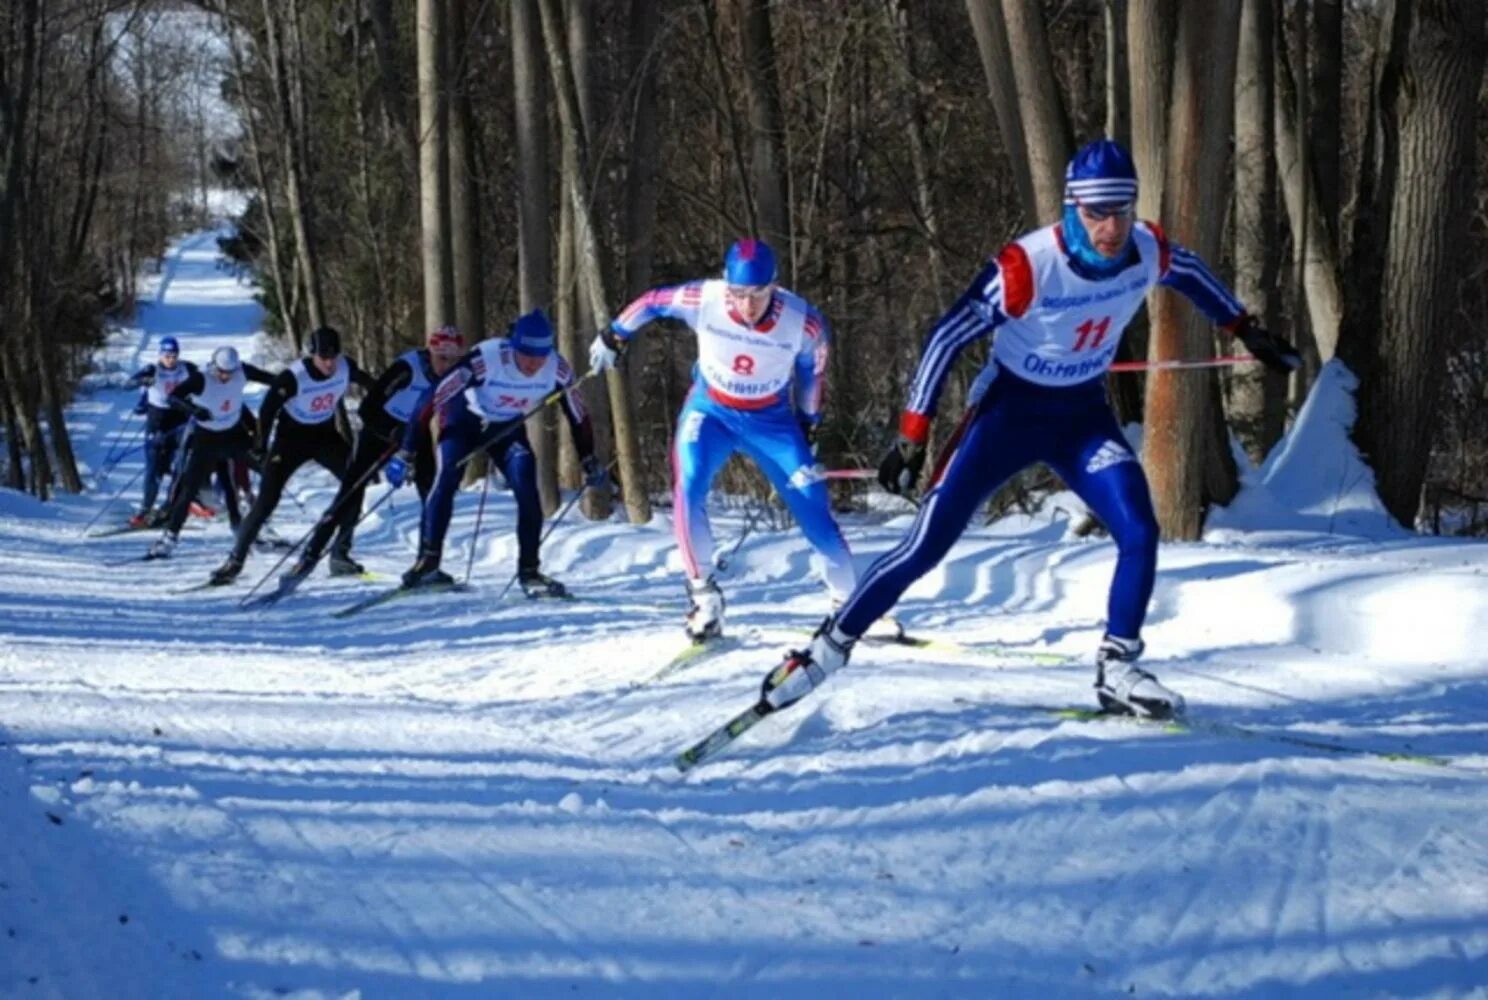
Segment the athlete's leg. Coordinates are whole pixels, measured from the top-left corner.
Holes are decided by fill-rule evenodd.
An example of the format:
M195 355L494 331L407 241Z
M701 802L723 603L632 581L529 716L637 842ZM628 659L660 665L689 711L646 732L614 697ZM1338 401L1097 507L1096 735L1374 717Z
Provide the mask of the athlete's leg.
M1145 475L1109 408L1103 405L1071 415L1057 451L1046 461L1106 526L1117 546L1118 554L1108 602L1108 634L1138 640L1154 584L1159 532Z
M941 561L965 529L974 513L997 487L1035 459L1040 443L1037 432L1018 416L1019 407L997 391L995 382L949 460L943 464L943 476L925 497L908 535L901 543L875 561L864 574L837 616L836 629L847 636L858 637L876 620L889 611L908 587Z
M748 417L749 433L739 435L740 446L760 467L801 527L803 534L822 559L824 580L835 599L844 600L853 589L856 579L851 553L831 512L828 488L793 414L786 408L758 412Z
M714 543L706 507L707 496L714 478L737 446L735 437L722 420L709 412L706 395L695 389L690 395L680 414L672 452L674 508L673 512L674 530L688 578L695 580L707 578L713 573Z
M435 475L433 488L423 510L419 565L438 566L452 513L455 495L459 488L464 469L460 463L479 440L480 420L467 410L463 394L459 394L445 404L445 409L436 418L438 425L438 441L435 451Z
M537 482L535 459L524 428L508 436L502 441L488 449L488 454L504 476L514 496L517 505L518 567L519 574L535 573L539 568L540 558L539 548L543 514Z

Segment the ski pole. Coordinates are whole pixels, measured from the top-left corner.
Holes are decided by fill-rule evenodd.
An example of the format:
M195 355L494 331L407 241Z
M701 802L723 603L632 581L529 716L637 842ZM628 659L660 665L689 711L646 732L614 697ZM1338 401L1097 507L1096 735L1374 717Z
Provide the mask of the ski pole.
M397 451L399 444L395 440L379 457L353 484L351 488L342 492L323 515L292 545L242 599L239 603L240 608L276 573L278 569L314 535L324 525L332 522L346 500L367 482ZM390 497L393 490L388 493L371 508L365 510L356 523L360 524L368 515Z
M470 544L470 550L467 562L467 569L461 586L467 584L472 574L475 555L491 479L491 473L489 467L483 479L483 484L474 527Z
M88 531L101 519L103 515L145 472L142 466L138 472L106 501L97 514L85 524L80 533L83 537L87 536Z
M760 517L764 507L764 503L757 503L752 506L744 528L737 540L728 552L715 558L714 562L716 571L725 572L732 559L752 531Z
M1151 361L1133 361L1117 362L1111 365L1109 370L1113 372L1124 372L1199 369L1236 366L1235 365L1259 363L1258 359L1247 355L1232 355L1203 359L1174 359Z
M486 450L517 430L531 417L596 375L596 371L591 370L578 378L568 387L554 389L526 411L521 416L497 423L489 429L489 433L456 464L462 468L474 459L475 455Z
M554 530L583 495L586 488L580 487L559 511L539 540L539 550ZM520 575L520 569L511 577L498 595L497 601L501 601Z
M95 489L100 486L115 466L125 457L133 452L139 445L140 440L145 434L148 428L148 423L142 423L138 431L133 435L121 446L117 438L95 478Z

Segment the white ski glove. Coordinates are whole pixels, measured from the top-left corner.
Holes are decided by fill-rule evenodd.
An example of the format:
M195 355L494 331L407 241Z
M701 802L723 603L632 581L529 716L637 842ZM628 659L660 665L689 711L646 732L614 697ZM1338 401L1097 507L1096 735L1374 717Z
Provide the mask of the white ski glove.
M618 340L609 329L605 329L597 333L590 347L589 357L591 370L595 372L603 372L615 367L626 343Z

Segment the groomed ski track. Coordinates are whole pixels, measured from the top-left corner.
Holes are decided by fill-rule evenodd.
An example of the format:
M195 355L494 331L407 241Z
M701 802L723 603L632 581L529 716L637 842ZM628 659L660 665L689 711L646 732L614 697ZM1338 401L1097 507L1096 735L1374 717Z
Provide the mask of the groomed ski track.
M900 608L913 632L1011 647L1003 656L872 646L808 701L755 727L721 758L680 779L671 757L753 699L761 676L826 608L795 532L754 535L723 582L740 645L652 685L632 687L682 647L680 564L664 515L645 527L565 521L546 546L544 568L589 601L492 603L514 568L513 506L492 490L469 592L401 600L342 622L330 614L384 585L315 576L275 608L243 614L236 603L278 556L255 554L237 586L173 597L226 555L227 526L185 535L173 560L105 571L97 564L147 546L152 534L83 541L80 528L138 467L138 455L120 462L100 491L47 504L0 492L0 997L727 997L1488 996L1488 548L1411 536L1375 541L1271 532L1163 548L1148 638L1151 666L1198 711L1248 726L1444 756L1449 768L1337 756L1281 744L1049 718L1020 705L1085 704L1114 553L1108 542L1070 539L1065 514L974 529ZM178 243L136 328L115 338L71 413L90 481L121 432L135 393L115 387L171 332L195 362L223 342L267 362L251 289L215 267L215 232ZM413 559L417 496L405 490L360 529L356 553L389 582ZM301 472L272 523L297 539L333 495L329 477ZM861 566L900 539L909 520L881 515L844 524ZM460 496L445 566L463 572L478 494ZM1068 653L1071 664L1032 663L1016 649ZM719 513L719 543L730 545L741 519Z

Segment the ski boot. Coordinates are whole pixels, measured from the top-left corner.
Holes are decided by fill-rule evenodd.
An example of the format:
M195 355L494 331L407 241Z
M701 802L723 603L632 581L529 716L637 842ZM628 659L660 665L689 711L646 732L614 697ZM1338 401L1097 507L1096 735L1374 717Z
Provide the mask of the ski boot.
M724 622L725 601L720 589L711 577L689 580L687 587L691 603L686 616L685 629L687 635L695 642L700 643L722 635Z
M1097 673L1095 688L1103 710L1118 714L1130 714L1148 718L1165 719L1181 715L1184 709L1184 698L1159 683L1152 673L1135 666L1145 647L1141 639L1129 639L1105 635L1097 652Z
M761 690L761 701L774 712L797 702L826 680L828 676L846 664L857 638L838 632L833 617L828 617L814 635L807 650L790 652L781 664L765 677Z
M290 570L280 575L279 582L281 589L289 590L294 588L311 574L318 560L301 555Z
M230 583L236 579L242 571L244 564L242 560L235 556L230 555L223 563L212 572L209 581L212 586L222 586Z
M402 586L407 589L435 585L448 585L454 583L453 577L439 568L439 561L437 557L428 555L420 555L413 566L402 575Z
M141 511L129 517L128 522L129 527L135 529L143 529L151 526L151 518L149 512L145 511Z
M567 598L572 595L562 583L551 578L534 569L519 571L518 584L529 599L551 598Z
M329 575L334 577L339 576L359 576L365 573L365 567L350 556L349 552L345 550L333 550L329 558L328 565Z
M189 512L191 515L199 518L210 519L216 517L216 509L198 500L192 500L189 505Z
M151 546L147 553L146 559L159 559L168 558L172 553L178 541L178 535L167 531L155 542Z

